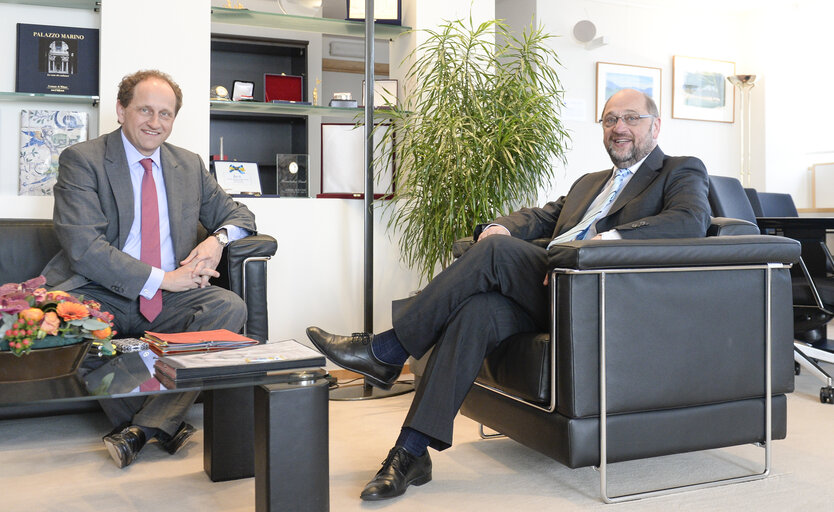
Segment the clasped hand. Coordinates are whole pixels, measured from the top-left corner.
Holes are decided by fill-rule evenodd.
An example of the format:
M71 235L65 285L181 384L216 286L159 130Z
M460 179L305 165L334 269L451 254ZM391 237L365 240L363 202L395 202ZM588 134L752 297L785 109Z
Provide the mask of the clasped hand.
M223 248L214 236L210 236L194 248L185 259L180 262L181 266L173 271L166 272L160 288L169 291L179 292L197 288L204 288L209 286L209 279L219 277L219 272L215 271L222 255Z
M509 231L505 227L498 225L493 225L483 230L478 238L478 242L490 236L499 235L510 236ZM549 272L544 276L543 285L546 286L549 284ZM597 234L591 239L597 240L602 238L602 234Z

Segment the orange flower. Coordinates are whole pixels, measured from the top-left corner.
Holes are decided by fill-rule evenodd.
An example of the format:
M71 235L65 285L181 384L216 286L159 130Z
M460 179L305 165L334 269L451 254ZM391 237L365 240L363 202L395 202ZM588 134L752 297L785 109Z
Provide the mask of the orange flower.
M109 326L102 329L93 331L90 333L97 339L107 339L111 334L111 329Z
M86 305L70 302L63 302L57 305L56 312L61 318L66 321L76 320L86 318L90 315Z
M54 336L58 334L58 328L60 324L60 320L55 312L47 312L44 316L44 318L40 328L45 332L50 335Z
M44 313L41 309L37 308L29 308L24 310L19 313L19 317L23 319L37 323L41 321L44 317Z

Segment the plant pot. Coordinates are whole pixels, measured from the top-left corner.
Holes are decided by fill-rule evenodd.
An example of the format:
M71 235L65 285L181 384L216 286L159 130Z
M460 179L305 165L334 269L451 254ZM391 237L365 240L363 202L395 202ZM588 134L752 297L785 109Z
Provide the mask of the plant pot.
M36 349L28 354L19 357L7 351L0 352L0 382L15 382L41 380L62 377L74 373L84 358L91 344L90 340L79 343L51 348Z

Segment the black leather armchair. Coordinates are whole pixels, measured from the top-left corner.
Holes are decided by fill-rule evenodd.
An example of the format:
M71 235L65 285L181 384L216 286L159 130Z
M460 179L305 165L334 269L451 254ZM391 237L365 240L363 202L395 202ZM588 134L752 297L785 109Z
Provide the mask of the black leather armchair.
M225 250L218 269L221 275L213 284L232 290L247 302L248 317L243 334L264 342L268 336L268 324L266 262L277 252L277 241L269 235L254 235L230 243ZM19 282L38 276L51 258L61 249L54 232L52 220L44 219L0 219L0 273L0 283ZM60 407L49 409L41 407L34 409L21 408L17 413L4 411L6 415L25 415L50 412L60 412ZM69 410L75 409L70 405Z
M599 465L602 496L607 503L654 495L656 492L608 496L606 470L607 463L750 443L763 443L767 451L762 473L705 484L712 485L764 477L769 471L771 441L786 436L786 393L793 391L791 296L789 266L799 257L799 244L789 239L761 235L752 223L730 219L717 219L710 232L717 235L699 239L590 241L564 243L550 249L551 332L524 333L505 340L486 360L460 411L466 416L572 468ZM462 241L457 248L458 253L468 245Z

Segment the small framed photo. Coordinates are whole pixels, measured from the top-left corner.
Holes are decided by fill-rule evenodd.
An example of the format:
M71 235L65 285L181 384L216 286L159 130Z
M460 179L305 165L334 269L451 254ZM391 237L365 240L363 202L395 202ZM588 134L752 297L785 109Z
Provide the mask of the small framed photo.
M232 99L234 101L252 101L254 92L254 82L246 81L240 81L236 80L233 82Z
M734 123L734 87L727 81L727 77L735 74L735 62L678 56L673 56L673 105L672 118Z
M376 23L401 25L401 0L374 0L374 18ZM365 0L347 0L347 20L360 21L365 21Z
M213 161L215 177L218 183L226 192L230 194L261 195L261 187L258 167L257 163L218 160Z
M365 147L364 128L351 123L321 123L321 146L322 150L321 165L321 193L316 197L325 198L338 198L363 199L365 187L365 167L364 163ZM374 199L388 198L394 191L394 158L380 174L380 169L375 169ZM393 132L384 128L387 124L381 128L374 130L374 159L376 160L381 154L380 142L385 139L385 144L389 152L393 143Z
M374 80L374 108L392 108L397 105L398 97L398 81L395 79L382 79L378 80ZM366 95L365 80L362 81L362 106L365 106L367 100Z
M600 120L607 100L620 89L627 88L635 89L643 92L653 99L658 108L659 114L661 107L661 68L601 62L596 62L596 100L595 121Z

